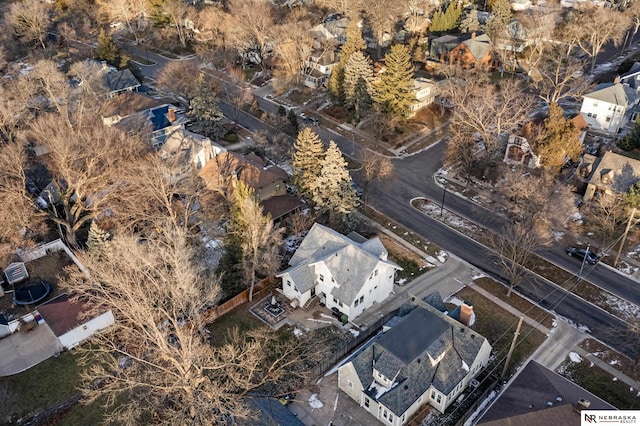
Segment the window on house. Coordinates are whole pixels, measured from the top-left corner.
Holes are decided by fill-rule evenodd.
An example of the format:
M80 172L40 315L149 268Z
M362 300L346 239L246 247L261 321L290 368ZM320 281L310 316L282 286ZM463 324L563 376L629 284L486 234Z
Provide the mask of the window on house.
M334 303L338 303L337 299L333 296L332 298Z
M437 403L440 404L441 402L441 395L437 395Z
M291 283L290 280L287 280L286 282L287 286L291 287Z
M592 113L588 112L590 113L587 113L587 115L588 117L592 117Z
M386 420L388 416L388 413L386 409L384 409L383 412L383 416Z
M338 302L339 306L342 307L343 307L343 306L342 302Z
M378 275L378 271L377 268L374 272L374 276L377 276Z
M335 280L332 276L331 278L331 282L335 283Z
M593 113L592 117L595 118L597 118L597 114L595 113Z
M392 414L390 413L389 412L389 417L388 419L390 423L392 423L394 418Z
M350 380L348 380L348 386L349 388L353 388L353 382Z
M436 391L432 391L431 395L431 399L435 400L436 395L435 392Z
M324 280L324 276L321 274L319 274L319 280L323 282Z
M359 301L360 300L356 299L354 305L354 307L357 307L359 303Z
M364 406L367 408L371 407L370 406L370 402L369 398L365 397L364 400Z
M359 300L360 303L363 303L364 297L365 296L361 296Z
M612 117L606 117L606 122L610 122L611 118Z
M281 185L280 184L276 184L275 187L275 191L279 191L281 189Z
M421 395L419 399L418 398L418 403L422 402L423 398Z

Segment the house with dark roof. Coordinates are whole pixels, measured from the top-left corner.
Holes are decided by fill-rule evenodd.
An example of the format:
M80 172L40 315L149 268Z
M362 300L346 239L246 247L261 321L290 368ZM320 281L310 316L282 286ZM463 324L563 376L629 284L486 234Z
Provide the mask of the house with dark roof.
M148 136L149 142L152 147L159 150L173 133L183 129L187 119L177 114L175 106L167 104L162 105L139 111L125 117L113 117L109 120L105 121L105 124L112 125L120 128L127 132L136 133Z
M580 423L580 409L609 410L616 408L574 383L541 365L532 359L507 385L475 424L486 426L511 425L526 426L553 425L571 425Z
M126 92L132 92L137 91L141 84L129 69L118 70L120 71L108 72L104 75L104 81L109 90L108 97L113 97Z
M101 314L89 319L84 317L84 313L87 312L90 306L87 301L79 299L74 299L67 294L63 294L38 306L37 311L53 332L65 349L69 349L73 348L89 338L96 333L107 328L115 323L115 319L111 310L102 312Z
M264 208L264 212L270 214L273 219L278 219L302 206L300 201L286 192L286 183L289 178L288 173L280 167L272 165L266 166L265 161L254 153L242 155L229 151L225 151L209 160L199 172L199 176L203 179L209 189L227 195L231 195L238 179L254 190L256 198Z
M395 271L403 269L388 259L386 249L378 237L361 242L355 241L325 226L315 223L289 262L289 267L276 276L282 279L282 292L296 306L302 306L317 299L329 308L337 308L351 320L355 318L375 303L379 303L387 299L393 290Z
M358 351L350 360L338 369L338 387L382 423L397 426L404 425L423 405L428 404L443 414L452 401L453 403L487 363L491 352L491 347L486 338L427 304L414 307L387 330Z

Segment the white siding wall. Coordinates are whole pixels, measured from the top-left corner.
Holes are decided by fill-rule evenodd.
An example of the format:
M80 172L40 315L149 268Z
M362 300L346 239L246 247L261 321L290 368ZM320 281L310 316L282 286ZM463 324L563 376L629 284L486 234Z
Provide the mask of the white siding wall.
M99 316L94 318L59 337L59 340L66 349L71 349L90 337L95 333L108 327L114 324L115 322L113 315L111 311L107 311Z
M624 116L626 109L626 107L613 104L585 97L581 107L581 112L584 119L589 126L595 129L603 130L614 133L619 129L624 126L625 122Z
M362 405L361 396L363 396L363 387L355 370L352 363L350 362L338 368L338 387L342 390L360 405Z

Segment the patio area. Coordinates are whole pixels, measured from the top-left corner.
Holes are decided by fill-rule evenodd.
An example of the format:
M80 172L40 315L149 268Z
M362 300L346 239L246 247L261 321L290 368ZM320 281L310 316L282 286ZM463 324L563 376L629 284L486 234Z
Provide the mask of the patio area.
M252 306L249 311L264 323L274 329L278 329L286 324L306 330L311 330L324 327L331 325L341 326L341 324L336 318L331 315L331 311L325 307L317 305L307 311L300 308L293 308L287 298L278 292L272 292Z

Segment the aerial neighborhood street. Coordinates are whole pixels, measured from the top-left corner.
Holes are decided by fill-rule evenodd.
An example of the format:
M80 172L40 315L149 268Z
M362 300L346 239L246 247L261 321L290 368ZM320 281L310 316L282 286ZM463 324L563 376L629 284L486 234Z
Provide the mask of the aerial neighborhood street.
M138 0L10 0L0 4L0 15L7 28L0 37L0 260L0 424L89 425L100 424L237 425L576 425L617 413L638 416L640 390L640 0L510 0L442 2L431 0Z

